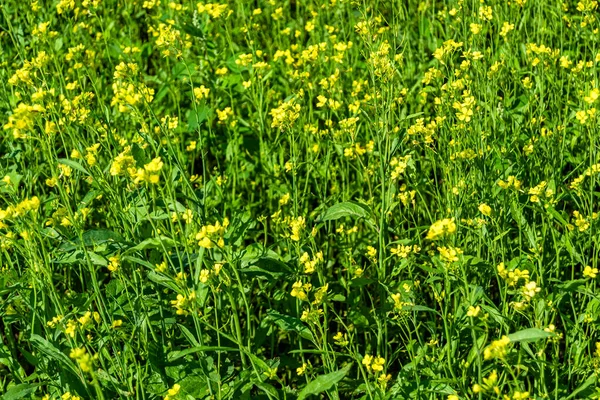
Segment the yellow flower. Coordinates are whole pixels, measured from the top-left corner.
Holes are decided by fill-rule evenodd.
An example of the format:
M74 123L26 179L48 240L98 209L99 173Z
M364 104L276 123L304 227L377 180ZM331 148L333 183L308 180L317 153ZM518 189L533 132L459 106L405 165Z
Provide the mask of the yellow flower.
M535 281L530 281L527 283L521 288L522 294L525 299L525 300L530 301L541 289L542 288L538 287Z
M170 388L167 392L167 396L164 397L164 400L170 400L179 393L180 389L181 388L179 384L174 384L172 388Z
M589 266L586 266L584 269L583 273L584 277L586 277L592 279L596 278L599 270L597 269L599 268L593 268Z
M490 216L492 212L492 210L490 206L484 203L483 203L479 205L478 209L480 212L486 216Z
M347 334L341 332L337 332L337 334L333 336L333 339L336 345L343 346L345 346L349 344L349 342L347 339Z
M494 341L488 346L484 350L484 359L487 360L494 358L502 358L506 355L507 349L508 344L510 343L510 339L506 336L502 336L502 338Z
M87 353L85 348L75 348L71 350L69 357L76 360L79 366L83 372L91 372L92 368L92 357Z
M367 369L369 372L371 369L371 365L373 358L371 355L367 354L363 357L362 363Z
M445 218L447 219L440 220L431 225L428 232L427 237L428 240L435 240L442 236L451 234L456 231L456 225L453 218Z
M307 301L308 297L304 289L304 285L303 285L302 281L296 281L292 286L292 290L290 294L293 297L295 297L302 301Z
M392 377L391 374L381 374L377 379L379 384L381 388L385 390L389 381L390 381Z
M371 365L371 369L376 373L383 371L385 362L385 359L379 356L374 358Z
M199 279L201 283L206 284L208 280L210 277L210 271L207 269L202 269L200 272L200 274Z
M121 319L117 319L119 320L114 320L111 325L111 328L115 329L121 326L122 326L123 322Z
M474 306L469 306L469 308L467 312L467 316L470 317L477 317L479 314L481 310L480 306L472 307Z
M201 87L195 88L193 89L194 95L197 101L204 98L207 98L210 92L210 89L205 87L204 85L199 86Z
M303 363L301 367L299 367L296 369L297 375L301 376L305 373L308 366L307 363Z
M500 36L505 37L506 37L508 33L514 29L514 24L508 23L510 22L505 21L503 24L503 25L500 32Z
M374 259L376 257L377 253L377 249L375 247L371 246L367 246L367 254L370 258Z
M107 267L110 272L116 272L118 269L120 265L120 260L119 256L112 256L108 258L109 262L109 263Z

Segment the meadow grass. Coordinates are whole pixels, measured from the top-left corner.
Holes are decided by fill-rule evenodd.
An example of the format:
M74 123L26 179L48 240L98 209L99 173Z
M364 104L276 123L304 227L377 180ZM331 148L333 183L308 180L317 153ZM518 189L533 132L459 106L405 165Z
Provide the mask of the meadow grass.
M600 38L597 1L489 0L233 0L211 3L182 0L3 0L0 4L0 296L0 392L4 399L438 399L600 399L600 299L598 295L599 101Z

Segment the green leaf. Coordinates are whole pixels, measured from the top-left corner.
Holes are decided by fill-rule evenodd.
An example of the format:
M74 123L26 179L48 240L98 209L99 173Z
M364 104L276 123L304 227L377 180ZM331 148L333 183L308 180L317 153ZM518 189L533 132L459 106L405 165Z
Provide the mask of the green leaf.
M552 334L541 329L537 328L530 328L509 334L508 336L511 342L533 342L547 338L553 336Z
M135 161L137 166L140 167L146 164L150 161L145 152L137 143L133 143L131 150L131 153Z
M89 173L82 165L75 161L63 158L59 158L57 161L61 164L71 167L71 168L83 173L87 175L91 175Z
M54 46L54 50L58 52L63 46L63 39L60 37L58 37L55 41Z
M319 216L318 221L321 222L340 219L345 217L362 218L368 219L370 214L368 209L364 206L354 202L344 202L333 205L329 208L323 213Z
M127 250L127 252L138 251L144 250L148 248L163 248L161 247L170 248L176 245L174 240L162 235L153 238L149 238L132 247Z
M166 287L176 292L180 290L174 282L173 279L162 275L154 271L149 271L147 276L149 280L153 281L154 282Z
M403 307L403 308L407 310L416 311L432 312L436 314L441 315L438 311L429 307L421 305L407 305Z
M292 331L297 333L303 338L309 340L313 340L313 336L310 330L303 323L300 319L290 316L282 314L274 310L269 310L266 319L267 319L273 322L282 330L286 332Z
M123 243L124 239L117 233L110 230L104 229L98 229L96 230L90 230L82 234L83 243L85 246L89 246L96 245L104 243L111 241Z
M254 384L257 388L261 389L263 392L267 393L270 397L275 399L279 399L280 397L276 389L271 385L265 382L255 381Z
M298 400L302 400L306 398L311 395L319 394L328 390L334 386L346 376L353 364L349 364L341 369L331 373L319 376L314 380L310 382L299 392L298 396Z
M548 213L555 219L559 221L563 226L567 226L569 224L568 223L560 213L551 206L549 206L545 208Z
M193 132L197 130L201 123L205 121L208 115L209 109L206 105L202 105L197 107L197 109L192 109L189 111L188 122L188 128L189 132Z
M32 334L29 340L36 348L49 357L54 360L61 364L73 373L78 376L78 370L74 363L63 353L59 350L51 343L47 340L40 336L36 334Z
M231 352L239 352L238 348L227 347L217 346L198 346L183 350L168 352L167 359L169 362L174 361L187 355L200 352L216 351Z
M597 375L593 374L592 374L585 380L583 384L570 394L566 399L581 398L588 397L586 396L576 396L583 392L591 386L596 384L597 380Z
M2 400L12 400L21 399L29 395L35 391L42 383L31 384L23 383L12 387L3 395Z

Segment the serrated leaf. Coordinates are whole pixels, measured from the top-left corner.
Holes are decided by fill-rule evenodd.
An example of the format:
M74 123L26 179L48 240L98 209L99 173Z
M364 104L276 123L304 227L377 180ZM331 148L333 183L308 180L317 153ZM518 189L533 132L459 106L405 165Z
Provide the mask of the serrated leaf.
M341 369L331 373L319 376L314 380L310 382L299 392L298 396L298 400L302 400L306 398L311 395L316 395L326 391L330 389L340 381L347 375L351 368L353 364L349 364Z
M541 329L537 328L529 328L520 331L509 334L508 336L511 342L534 342L540 340L545 339L552 336L552 334Z

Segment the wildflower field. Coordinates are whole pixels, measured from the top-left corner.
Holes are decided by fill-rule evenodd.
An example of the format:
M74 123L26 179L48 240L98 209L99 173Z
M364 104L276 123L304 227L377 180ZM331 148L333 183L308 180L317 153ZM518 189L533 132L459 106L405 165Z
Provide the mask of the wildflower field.
M273 399L499 399L503 400L600 398L599 198L600 194L600 11L596 0L220 0L220 4L183 0L1 0L0 7L0 396L4 399Z

